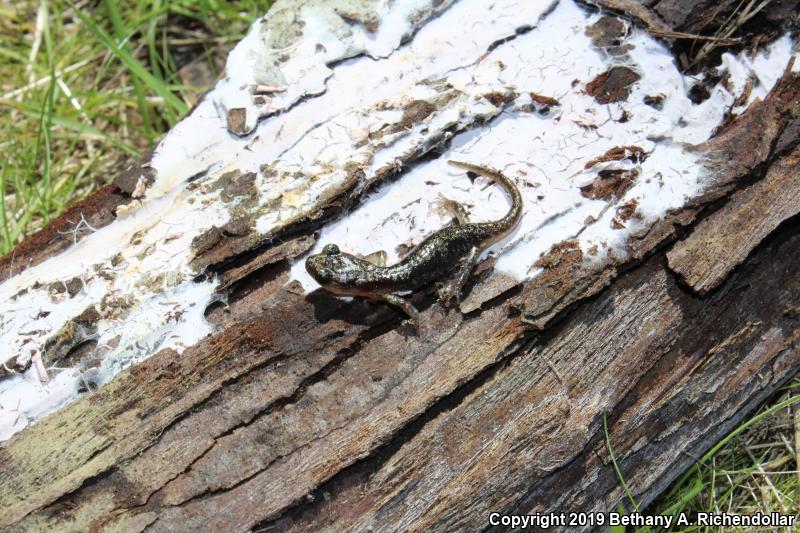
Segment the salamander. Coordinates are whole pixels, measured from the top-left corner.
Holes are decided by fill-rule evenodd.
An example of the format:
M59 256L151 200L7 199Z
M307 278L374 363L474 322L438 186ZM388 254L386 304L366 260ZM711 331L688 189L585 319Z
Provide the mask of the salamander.
M342 252L336 244L326 244L320 253L309 256L305 264L307 272L326 290L339 295L355 296L384 301L400 308L407 314L418 329L420 322L419 313L410 302L398 294L413 291L446 275L457 267L456 275L438 290L438 300L446 306L460 299L462 289L466 282L482 251L511 233L520 221L522 214L522 200L520 192L512 180L500 172L491 168L475 164L452 160L448 163L465 170L491 178L501 185L511 200L511 205L507 213L500 219L486 222L468 222L462 219L458 224L445 227L430 234L401 260L392 266L376 264L348 253Z

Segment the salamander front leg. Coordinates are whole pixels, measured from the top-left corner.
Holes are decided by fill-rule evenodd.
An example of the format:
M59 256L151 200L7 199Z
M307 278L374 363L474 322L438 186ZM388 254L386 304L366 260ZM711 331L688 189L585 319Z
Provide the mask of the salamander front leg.
M377 296L386 302L402 309L410 318L416 329L419 330L420 324L420 317L419 312L415 309L413 305L403 298L393 294L382 294Z
M467 254L456 275L453 279L447 282L438 292L438 300L446 307L451 305L453 301L459 301L463 287L468 279L471 272L475 265L480 254L478 247L473 247Z
M380 267L385 267L387 262L387 254L385 250L379 250L365 256L361 256L361 258L371 263Z

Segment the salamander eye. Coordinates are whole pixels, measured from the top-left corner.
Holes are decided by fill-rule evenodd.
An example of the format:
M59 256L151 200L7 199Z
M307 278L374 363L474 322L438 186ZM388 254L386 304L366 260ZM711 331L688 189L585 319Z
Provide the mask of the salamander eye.
M328 244L323 247L322 254L329 256L336 255L340 254L340 250L336 244Z

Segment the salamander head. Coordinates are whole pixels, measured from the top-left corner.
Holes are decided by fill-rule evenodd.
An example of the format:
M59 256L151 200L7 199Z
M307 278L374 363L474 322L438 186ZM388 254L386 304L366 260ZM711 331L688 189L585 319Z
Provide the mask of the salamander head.
M336 292L341 292L354 287L358 281L365 279L371 264L364 260L340 251L336 244L328 244L323 249L321 253L309 256L306 260L305 266L309 274L321 285L327 289Z

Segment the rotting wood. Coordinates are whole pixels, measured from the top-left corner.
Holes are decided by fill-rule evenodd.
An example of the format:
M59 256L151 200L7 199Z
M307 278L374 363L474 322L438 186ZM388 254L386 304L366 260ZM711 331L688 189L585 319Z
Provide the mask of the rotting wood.
M800 24L796 16L800 3L796 0L784 0L773 2L742 2L738 0L724 0L716 2L689 0L655 0L647 3L636 0L579 0L587 4L621 14L648 29L650 34L669 43L676 58L684 69L698 71L706 67L715 67L720 61L723 53L733 50L750 49L754 50L777 34L788 31L796 35ZM697 82L698 95L709 90L708 79Z
M796 256L800 235L796 228L781 233L709 300L698 300L680 288L657 256L621 278L611 288L515 356L449 398L452 405L396 439L385 453L343 472L317 490L307 503L289 511L285 517L260 524L259 531L330 531L370 529L429 531L487 529L490 512L530 514L572 510L604 512L629 503L610 463L603 435L603 412L607 413L611 444L623 474L642 508L694 458L736 424L737 414L749 409L794 374L800 363L800 319L786 312L800 297L800 279ZM572 531L586 528L555 528Z
M759 178L766 164L800 143L798 124L800 120L800 76L791 72L791 61L781 78L763 102L756 102L724 131L695 149L707 157L707 165L714 169L715 182L687 205L685 209L672 213L641 233L636 244L632 248L629 260L640 260L666 240L676 237L677 228L691 224L701 209L751 180ZM600 270L587 268L581 257L563 257L560 247L549 252L554 257L541 263L545 266L545 273L526 284L520 297L520 302L526 322L537 329L543 329L557 315L578 300L595 294L609 283L616 275L618 264L613 263ZM478 288L479 294L471 295L468 300L471 309L509 289L509 284L485 284Z
M655 13L643 4L635 0L587 0L586 3L604 8L616 12L622 13L634 19L643 23L650 31L657 32L669 32L674 30Z
M587 47L583 29L592 17L567 0L554 5L505 0L494 9L516 15L488 23L479 5L460 3L432 22L440 28L417 35L427 50L446 49L447 53L405 57L405 50L380 61L354 60L361 75L332 78L329 92L262 121L258 133L246 138L219 136L225 96L249 98L228 77L158 145L150 162L133 168L119 184L136 199L117 209L117 222L86 236L58 257L64 267L34 267L2 285L2 331L13 351L32 359L54 346L75 356L78 366L58 373L61 397L52 396L53 385L26 391L21 404L8 395L1 399L0 428L7 437L80 393L86 373L88 385L105 383L119 369L167 347L181 350L212 331L201 312L210 302L223 300L216 275L235 269L272 245L321 226L355 204L361 212L377 202L362 202L372 186L392 190L387 197L417 194L367 233L390 251L415 244L409 230L428 231L436 223L429 204L436 188L469 203L456 179L435 181L445 170L432 168L419 158L435 148L448 151L447 140L479 128L505 110L515 116L513 129L541 131L551 155L541 184L527 176L536 171L527 165L537 154L532 144L508 143L507 121L499 120L502 139L492 139L494 126L475 139L481 152L499 146L514 149L500 154L525 183L528 215L514 242L505 243L504 249L531 247L530 262L539 251L539 236L530 234L540 218L552 221L562 217L575 231L597 219L580 213L606 214L605 202L538 202L565 189L575 194L569 179L581 179L559 167L565 160L577 173L585 173L582 142L605 144L598 154L614 145L625 146L632 135L664 127L652 108L642 109L640 94L625 105L636 112L621 129L607 119L607 110L595 107L582 89L600 65L609 66L607 56ZM563 110L530 107L544 80L529 74L529 63L558 65L565 55L545 34L561 32L579 58L570 75L547 79L558 83L544 92L561 95L568 118L559 121ZM458 55L441 39L442 32L453 33L458 24L444 22L444 16L482 28ZM627 59L637 63L644 84L659 80L664 69L680 77L664 55L653 57L661 69L630 55ZM72 326L91 304L104 311L96 331L86 331ZM269 52L252 33L232 53L241 60ZM699 183L703 175L691 156L677 158L687 172L680 189ZM702 139L707 128L693 120L679 123L675 112L665 117L683 136L700 126ZM589 231L599 244L621 241L623 230L610 239L605 221ZM51 294L48 289L63 279L77 280L78 292L69 291L69 297ZM497 268L515 268L518 280L529 276L503 253ZM71 349L96 341L95 356L85 359ZM282 31L277 17L253 29L271 34ZM668 144L643 140L647 150L683 152ZM430 79L419 80L409 75L431 61ZM640 180L629 193L647 194L650 181ZM479 196L478 211L490 206L491 192ZM397 190L388 177L418 184ZM406 9L408 4L379 4L380 9ZM432 178L419 183L417 170L425 168ZM685 100L684 91L676 84L671 98ZM295 95L308 80L304 77L293 80ZM230 75L247 78L249 69L232 69ZM523 49L545 52L537 58L517 52ZM359 38L358 28L335 36ZM561 240L560 235L545 235L548 246ZM682 196L673 193L669 205L682 203ZM59 333L74 331L67 346ZM335 93L357 97L349 104ZM292 278L302 279L303 269L294 269ZM408 102L405 96L412 88L416 98ZM389 235L406 236L399 245ZM474 153L475 160L495 155ZM12 376L16 389L26 386ZM340 17L326 21L340 27ZM365 241L350 231L358 245ZM642 33L634 37L652 44ZM505 77L513 72L518 84ZM464 63L466 71L450 67Z
M345 520L330 528L383 524L390 529L485 525L486 509L542 511L558 508L608 509L622 494L603 451L600 412L608 410L614 447L629 483L646 502L669 474L678 451L701 449L728 427L725 423L711 432L695 432L690 420L729 420L790 377L799 362L800 318L786 311L800 301L800 267L795 259L800 237L793 227L736 273L710 301L698 300L681 291L656 257L624 277L598 299L587 303L545 337L532 337L501 318L510 311L506 302L464 323L431 307L426 313L442 333L431 339L406 338L379 325L392 313L381 310L376 324L346 325L361 313L358 304L344 305L342 319L325 320L312 305L278 294L267 305L269 312L187 351L181 361L162 353L120 376L109 386L46 419L6 444L0 461L10 477L2 496L3 524L31 530L71 523L76 528L151 524L150 530L187 530L197 527L246 528L281 515L342 470L399 439L402 445L385 465L371 465L366 494L345 506L364 485L348 479L365 475L358 465L321 490L334 494L334 500L301 520ZM408 435L404 430L443 398L457 398L456 404ZM69 436L75 445L63 451L58 435ZM410 508L393 497L401 491ZM554 374L545 362L552 361L560 372ZM153 390L144 400L137 391ZM575 483L565 491L565 478Z
M416 353L426 361L424 368L440 370L427 376L437 384L431 398L447 397L462 383L494 364L502 349L498 346L488 352L485 344L473 364L462 348L475 334L504 315L513 314L513 307L500 302L495 312L484 311L456 334L452 317L442 318L430 310L434 325L438 319L447 324L444 344L409 338L408 352L395 353L400 358L393 364L385 357L403 336L385 332L384 322L393 314L381 308L366 324L347 327L347 322L364 313L364 304L355 303L339 307L338 320L321 311L331 304L327 296L318 304L295 309L299 300L281 290L261 305L266 314L239 325L185 353L178 365L170 353L159 354L121 376L104 389L45 420L7 444L3 451L6 470L22 477L8 486L16 487L12 496L6 492L2 506L18 518L37 506L57 501L55 509L29 517L35 521L58 509L62 519L74 513L91 523L115 508L101 494L118 493L126 505L152 503L154 509L161 507L158 487L190 467L195 459L205 457L220 441L212 435L235 435L239 440L249 421L298 401L308 390L309 385L323 386L327 394L353 393L347 386L335 384L335 378L352 363L357 368L371 361L379 365L372 370L362 369L361 375L376 383L402 383L407 377L388 379L382 369L403 368L409 353ZM376 427L364 432L375 438L361 452L348 447L351 459L361 457L384 444L391 436L431 406L424 403L413 410L403 406L404 417L385 429L389 435L380 436ZM262 398L262 407L239 402L239 394L253 398L236 383L243 374L248 387L272 387L280 382L283 395ZM163 490L173 503L202 495L207 489L176 481ZM274 512L298 502L304 491L313 490L314 484L299 486L295 497L284 493ZM41 442L73 442L76 447L65 450L28 446L28 438ZM330 419L319 411L323 403L306 399L305 403L317 414L308 417L308 424ZM300 375L288 383L278 378L279 367L289 371L299 363ZM281 347L280 365L270 365L272 357L264 342ZM147 413L140 413L138 390L150 390ZM196 450L186 449L183 463L174 453L178 445L188 439ZM282 418L293 427L296 421L278 416L261 429L280 427ZM331 401L339 417L355 416L342 409L341 400ZM291 336L261 341L267 331L283 332ZM91 484L68 498L63 495L81 487L85 481L97 478L99 485ZM416 382L412 389L419 400L427 387ZM340 468L349 464L347 456L336 455ZM316 352L321 357L316 364L305 359ZM303 343L297 346L294 332L302 331ZM252 450L238 440L232 449ZM277 442L292 443L292 438L276 436ZM264 458L241 458L237 461L268 461ZM62 470L49 467L51 459L57 461ZM288 454L278 454L275 468ZM162 390L164 399L156 402L158 388ZM136 419L142 426L134 430L130 423ZM30 475L39 479L41 484L30 484ZM157 511L141 509L142 517ZM206 437L201 438L195 433L201 427ZM378 347L367 349L368 344L380 341ZM523 333L517 329L509 341ZM64 435L64 439L55 437L54 430ZM193 478L192 467L184 475ZM99 495L89 498L82 491ZM461 371L452 371L456 361ZM263 471L258 478L270 478ZM170 512L184 518L180 511ZM334 448L345 445L340 440ZM326 480L324 474L316 483Z
M269 265L273 265L281 261L288 259L293 259L305 253L312 247L316 240L313 236L302 235L268 247L267 251L263 253L257 254L250 260L238 261L236 266L224 270L220 276L221 286L222 290L229 288L231 285L248 276L257 270Z
M733 195L725 206L701 222L688 238L676 245L667 255L670 267L694 290L701 294L706 294L717 287L734 268L741 263L762 240L787 219L800 213L800 178L797 171L800 166L800 150L796 149L770 167L765 178L752 186Z
M644 3L636 0L580 0L587 4L622 14L645 26L652 35L666 39L674 40L681 44L697 42L706 47L703 52L706 56L712 49L740 45L756 45L768 34L798 24L792 17L796 14L798 5L797 0L787 0L779 2L771 2L770 9L762 9L766 6L745 5L738 0L724 0L720 2L698 2L694 0L659 0ZM679 48L676 52L680 54L684 51ZM756 27L761 31L752 31ZM730 37L736 33L738 37Z
M703 152L707 158L706 164L714 174L715 179L712 185L699 200L700 202L721 197L743 180L759 178L765 164L772 159L790 151L800 142L800 73L791 72L794 66L794 57L787 65L782 76L764 100L754 102L743 115L709 140L694 148L697 152Z
M111 183L102 187L85 199L73 205L44 228L26 239L6 255L0 257L0 283L31 266L35 265L67 248L85 235L112 222L115 217L114 212L117 207L130 201L129 196Z
M715 201L749 185L740 195L758 195L763 172L797 171L798 162L784 156L798 144L798 80L789 67L770 95L697 150L717 172L717 186L638 234L630 255L596 272L584 269L580 248L567 239L536 262L546 272L527 284L480 266L459 314L432 305L432 288L413 297L423 311L428 334L416 336L393 309L360 301L345 303L319 291L307 297L290 285L283 288L292 259L312 245L318 225L359 201L367 184L357 175L307 219L266 240L244 240L234 226L200 258L228 291L229 306L217 322L223 329L181 353L164 350L118 375L113 381L13 437L0 448L0 466L6 475L0 486L0 524L14 530L76 530L175 531L195 529L405 529L486 528L488 511L609 510L623 498L602 441L602 412L608 413L612 444L635 496L645 505L691 460L792 375L799 367L797 227L783 227L705 300L685 292L665 267L660 249ZM408 163L446 140L447 131L409 155ZM134 195L139 179L118 190ZM374 183L400 170L387 167ZM520 318L541 329L533 332Z
M600 74L586 86L586 92L594 97L598 103L605 104L627 100L630 92L630 87L640 79L640 76L629 68L622 66L616 66Z

